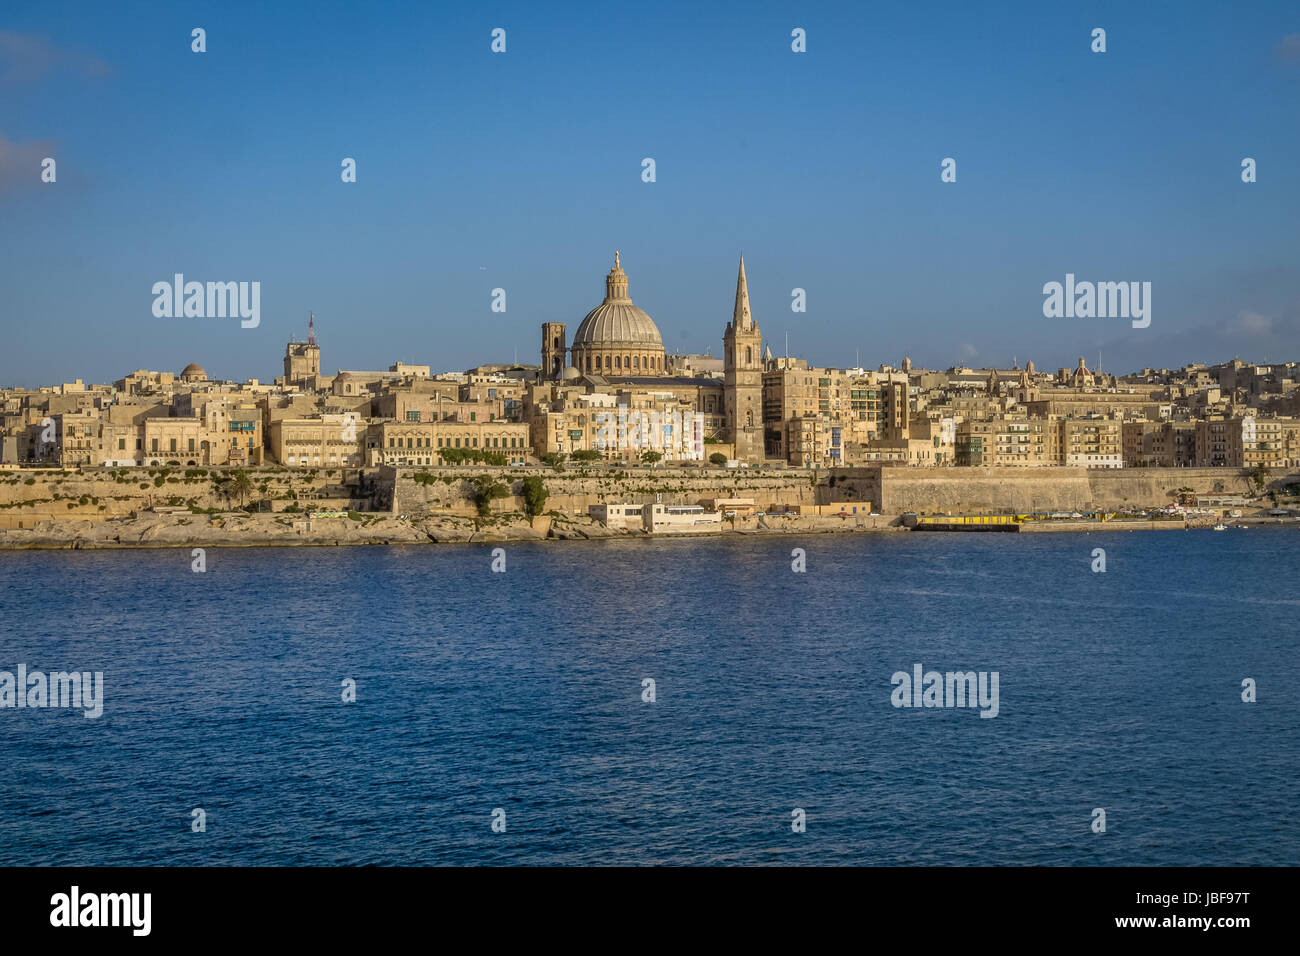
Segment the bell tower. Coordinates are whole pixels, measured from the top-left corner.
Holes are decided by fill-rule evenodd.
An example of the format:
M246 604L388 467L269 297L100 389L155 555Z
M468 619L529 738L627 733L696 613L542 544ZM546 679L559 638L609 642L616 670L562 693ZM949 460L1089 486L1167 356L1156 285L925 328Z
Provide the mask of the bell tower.
M746 461L761 461L764 455L762 408L762 377L761 332L751 315L743 255L740 261L733 318L724 332L724 405L728 440L734 445L736 458Z
M544 380L559 380L565 367L566 345L566 327L565 323L549 322L542 324L542 376Z

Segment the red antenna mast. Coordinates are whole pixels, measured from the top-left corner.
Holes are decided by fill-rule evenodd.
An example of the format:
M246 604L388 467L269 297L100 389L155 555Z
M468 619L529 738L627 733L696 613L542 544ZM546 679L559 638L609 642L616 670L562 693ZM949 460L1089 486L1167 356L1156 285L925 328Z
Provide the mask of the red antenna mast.
M314 321L314 313L309 313L308 338L307 344L311 346L315 346Z

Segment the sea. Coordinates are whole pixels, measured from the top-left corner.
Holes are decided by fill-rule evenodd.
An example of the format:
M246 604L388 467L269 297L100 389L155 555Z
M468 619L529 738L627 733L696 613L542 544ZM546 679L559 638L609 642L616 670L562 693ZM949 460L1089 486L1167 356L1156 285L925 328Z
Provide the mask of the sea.
M1300 534L1287 527L1180 532L824 534L424 546L0 552L0 671L102 673L102 715L88 718L84 707L0 706L0 865L1294 865L1300 861ZM938 686L930 707L899 681L920 672L997 674L996 708Z

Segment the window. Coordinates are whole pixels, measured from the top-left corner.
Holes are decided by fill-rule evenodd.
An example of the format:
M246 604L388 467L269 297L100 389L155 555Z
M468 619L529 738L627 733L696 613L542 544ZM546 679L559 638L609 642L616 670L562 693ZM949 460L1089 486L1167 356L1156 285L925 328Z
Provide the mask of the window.
M119 438L118 443L118 450L125 450L125 438Z
M407 410L406 415L406 420L409 422L420 422L420 410Z

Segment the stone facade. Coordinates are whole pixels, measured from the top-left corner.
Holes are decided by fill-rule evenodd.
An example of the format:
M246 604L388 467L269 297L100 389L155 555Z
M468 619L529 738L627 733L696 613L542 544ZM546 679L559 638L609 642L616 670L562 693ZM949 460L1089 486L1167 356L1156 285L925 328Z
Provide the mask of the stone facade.
M734 446L737 459L749 462L762 461L765 455L763 416L763 365L761 332L751 313L743 257L739 269L733 318L724 331L724 385L726 428L726 440Z

